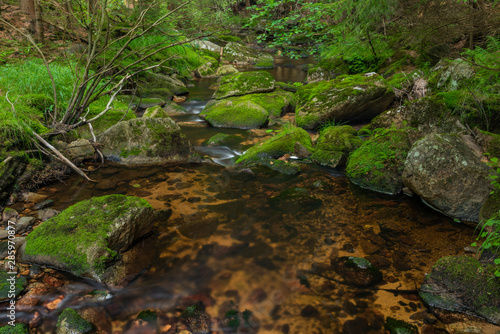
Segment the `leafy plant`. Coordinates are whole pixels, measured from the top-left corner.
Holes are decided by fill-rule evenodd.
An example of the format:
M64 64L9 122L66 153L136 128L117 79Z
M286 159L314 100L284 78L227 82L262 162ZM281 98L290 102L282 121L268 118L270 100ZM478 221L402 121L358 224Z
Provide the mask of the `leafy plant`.
M497 215L488 219L484 222L478 237L475 239L479 241L482 237L484 239L479 249L480 252L489 251L498 252L500 249L500 216ZM494 264L498 266L498 267L494 273L496 277L500 278L500 257L498 257L494 260ZM471 245L473 246L477 246L476 242Z

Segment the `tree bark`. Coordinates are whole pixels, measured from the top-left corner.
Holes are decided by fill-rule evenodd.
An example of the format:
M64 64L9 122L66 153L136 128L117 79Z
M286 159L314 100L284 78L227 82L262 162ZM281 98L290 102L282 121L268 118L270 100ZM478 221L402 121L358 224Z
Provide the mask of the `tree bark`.
M42 9L38 1L37 1L35 5L35 39L37 43L44 43L44 33L43 24L42 13Z
M24 14L27 15L30 21L30 24L28 28L29 32L31 35L35 35L35 25L36 15L35 4L35 0L21 0L21 9Z

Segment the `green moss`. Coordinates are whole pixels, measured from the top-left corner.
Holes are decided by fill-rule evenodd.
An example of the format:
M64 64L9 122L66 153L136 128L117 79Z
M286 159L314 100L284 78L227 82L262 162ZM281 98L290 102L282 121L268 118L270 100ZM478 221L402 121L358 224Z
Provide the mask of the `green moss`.
M280 134L268 139L261 143L257 144L240 156L236 163L256 161L263 159L275 159L281 157L285 154L294 154L295 143L298 142L308 149L312 150L312 142L308 133L303 129L295 127L289 127L284 129Z
M387 317L384 327L388 330L390 334L418 334L418 328L414 325L408 323L402 320L399 320L391 317Z
M58 319L57 326L57 331L63 331L67 333L77 333L79 334L90 333L94 331L94 327L91 323L84 319L73 309L67 307L61 314Z
M155 106L147 109L146 110L143 115L143 117L148 118L170 118L170 117L164 109L159 106Z
M318 149L311 155L311 159L315 162L321 165L326 166L333 168L335 168L339 165L342 160L343 156L343 153L339 151L327 151Z
M267 160L259 162L259 164L263 165L269 168L270 169L286 175L296 175L300 173L301 169L299 165L295 163L286 162L282 160L273 159L271 160Z
M254 66L254 68L261 69L272 69L274 66L274 61L271 59L265 59L258 61Z
M217 39L228 42L240 42L243 40L240 37L228 35L219 35L218 34Z
M16 326L11 326L9 325L0 327L0 334L29 334L29 330L27 325L20 323L18 323L14 325Z
M158 315L156 311L152 310L143 310L137 315L137 319L140 319L148 323L153 326L156 325L157 319L158 319Z
M206 107L200 115L203 118L209 122L213 127L234 128L246 129L259 128L263 126L268 122L268 113L265 109L249 100L238 100L234 101L228 100L223 101Z
M35 109L43 113L44 114L49 111L51 111L54 105L54 101L52 97L49 97L43 94L29 94L25 95L19 96L18 103L23 103L30 107Z
M146 200L130 196L118 195L109 195L100 197L95 197L78 203L68 208L58 215L45 222L29 234L26 239L25 254L29 256L50 256L66 266L77 275L83 274L86 270L92 269L97 273L102 273L103 267L106 263L114 259L117 252L108 248L107 234L110 230L114 219L137 208L152 208ZM100 254L99 259L90 264L85 251L92 245L104 249L104 254Z
M232 96L239 96L247 94L262 92L268 92L274 90L274 79L270 73L263 71L255 71L253 72L244 72L227 75L221 78L220 85L214 95L216 99L226 98Z
M362 142L356 135L355 137L356 131L351 126L345 125L343 126L334 126L328 127L322 130L315 146L316 150L311 157L312 160L322 165L334 168L346 162L349 153L361 146Z
M401 190L402 186L401 176L404 168L404 163L410 147L408 136L405 130L389 129L376 131L374 135L359 148L350 155L347 165L346 172L350 180L361 187L385 193L396 194Z
M6 280L9 279L14 278L14 293L16 297L23 291L26 285L27 281L25 276L22 276L19 278L14 275L8 274L8 272L4 270L0 270L0 300L5 300L10 299L9 297L11 286L10 281Z
M206 144L209 145L220 145L233 146L237 145L243 141L243 138L239 136L225 134L223 133L218 133L207 140Z

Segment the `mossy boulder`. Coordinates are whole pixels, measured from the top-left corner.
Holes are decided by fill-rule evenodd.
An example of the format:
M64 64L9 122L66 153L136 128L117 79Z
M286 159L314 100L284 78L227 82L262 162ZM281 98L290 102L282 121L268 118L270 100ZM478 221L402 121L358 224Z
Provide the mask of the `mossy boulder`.
M273 57L270 55L254 49L248 47L242 44L235 42L230 42L224 47L222 58L227 61L231 62L242 63L254 63L265 60L273 60Z
M176 115L180 115L188 113L188 111L183 107L175 103L170 101L171 102L167 103L162 107L169 116Z
M174 95L180 95L187 94L189 91L185 84L174 76L171 76L157 73L145 72L140 80L142 81L138 88L138 94L142 97L146 97L153 98L153 97L169 99Z
M13 275L2 269L0 269L0 301L4 301L13 298L9 295L13 293L17 298L23 290L27 283L27 280L25 276L17 277L17 275Z
M382 273L367 260L359 257L349 257L345 256L333 259L332 259L331 263L334 270L336 272L344 279L345 283L356 286L363 287L367 287L372 286L380 282L383 278Z
M0 327L0 334L29 334L29 329L27 325L21 323L17 323L13 326L9 325Z
M266 159L276 159L281 157L286 154L294 154L297 141L302 146L312 150L312 143L311 138L305 130L295 127L290 127L283 130L275 136L255 145L245 152L235 163L242 163L256 161Z
M355 75L353 76L342 76L330 81L321 81L300 87L296 94L297 98L296 120L297 125L306 129L312 130L329 121L337 121L353 122L366 121L370 120L385 110L393 102L395 95L391 88L386 84L381 76L375 75Z
M154 228L156 215L150 204L146 201L132 196L118 195L107 195L82 201L66 209L58 215L46 221L33 230L26 238L26 244L22 258L25 262L43 265L68 271L78 276L88 277L103 283L108 283L106 279L111 274L106 271L117 270L111 265L121 257L121 253L130 248L137 240L151 232Z
M221 78L220 84L213 96L217 99L221 99L233 96L239 96L249 94L270 92L274 90L275 86L274 85L275 81L270 73L262 71L257 71L253 72L245 72L228 75Z
M108 159L124 165L145 164L184 163L189 162L193 150L191 144L183 133L178 125L170 118L140 118L120 122L106 131L101 137L102 151L103 155Z
M11 156L0 162L0 204L2 204L9 196L13 190L16 183L26 169L28 161L26 157L22 155L18 155L14 156Z
M231 74L239 73L239 72L234 66L230 65L223 65L219 67L218 67L215 72L216 76L223 76Z
M449 91L458 90L462 83L460 82L474 77L474 70L471 65L464 60L460 59L456 59L454 60L441 60L437 65L433 67L431 76L429 79L429 87L434 90Z
M197 69L196 69L194 73L196 77L201 78L208 78L217 76L216 74L216 70L218 66L218 62L216 62L214 58L213 60L206 63L202 65Z
M360 187L387 194L398 194L403 187L402 176L406 157L411 145L406 131L397 129L389 129L376 132L356 150L349 157L346 170L347 175L352 182Z
M56 334L82 334L91 333L95 332L95 327L89 322L81 317L78 312L70 308L66 308L60 315L56 327Z
M161 107L159 106L155 106L147 109L146 110L143 115L142 117L145 118L170 118L169 114Z
M32 108L34 108L43 113L45 113L52 110L54 103L53 97L49 97L43 94L28 94L19 96L17 103L22 103Z
M472 222L478 222L480 209L491 191L491 186L488 178L491 168L481 161L481 153L471 137L451 134L431 134L416 142L409 153L404 167L403 180L404 184L420 197L426 204L452 218Z
M307 83L312 83L320 81L330 80L334 79L340 75L348 74L349 70L348 65L340 56L335 58L329 58L319 61L319 63L308 69L307 78Z
M484 264L473 258L464 256L449 256L439 259L432 269L431 273L427 275L422 285L419 290L419 294L424 303L432 309L436 308L452 312L459 312L477 316L496 324L500 324L500 278L496 277L494 273L497 267L491 264Z
M315 150L311 157L312 160L319 164L333 168L343 165L347 160L348 155L353 151L361 146L362 140L356 136L356 131L351 126L345 125L343 126L336 126L328 127L322 130L316 143Z
M433 97L426 97L413 101L408 102L404 105L397 108L386 111L374 118L371 122L370 129L395 127L400 129L410 127L408 130L413 141L432 133L461 133L465 134L467 130L461 123L458 117L454 115L451 111L441 99Z
M237 100L222 100L206 106L202 113L201 112L200 117L208 122L214 127L229 128L250 129L259 128L267 124L269 115L265 109L249 100L235 99Z

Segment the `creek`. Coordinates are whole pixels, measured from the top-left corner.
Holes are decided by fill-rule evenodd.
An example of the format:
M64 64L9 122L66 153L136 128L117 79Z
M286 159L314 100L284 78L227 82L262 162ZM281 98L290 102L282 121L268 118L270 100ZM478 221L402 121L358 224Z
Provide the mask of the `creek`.
M248 147L270 135L264 130L219 129L202 126L198 115L213 91L208 88L215 80L203 79L194 82L190 90L190 98L201 99L182 104L190 113L176 118L177 122L199 122L199 126L181 126L199 154L211 156L217 164L192 165L168 167L122 167L109 164L90 175L99 183L87 183L77 177L43 188L40 192L55 201L54 209L62 210L77 202L91 197L112 194L126 194L144 198L156 209L172 209L170 220L160 224L156 233L140 242L138 264L150 263L147 269L124 288L111 291L105 300L85 303L80 297L93 289L103 289L94 282L64 275L64 279L69 283L45 296L45 301L64 296L59 309L71 306L78 308L92 307L109 316L115 333L125 332L140 311L148 309L158 310L162 324L168 328L187 306L202 300L211 319L212 329L232 333L383 333L383 320L388 316L417 323L422 327L425 319L432 319L420 301L416 291L436 260L445 255L462 255L474 238L472 229L457 223L424 205L417 199L404 196L387 196L362 189L350 183L341 170L306 164L298 176L288 176L264 169L238 173L224 167L231 166L241 149L225 146L205 146L204 141L219 132L241 136L240 147ZM330 270L331 260L339 256L364 256L383 271L384 280L372 288L361 288L345 284L339 276ZM272 72L278 81L303 82L306 74L296 67L276 67ZM52 332L59 312L49 312L41 305L30 311L39 311L44 319L41 331ZM243 314L238 331L227 323L235 312Z

